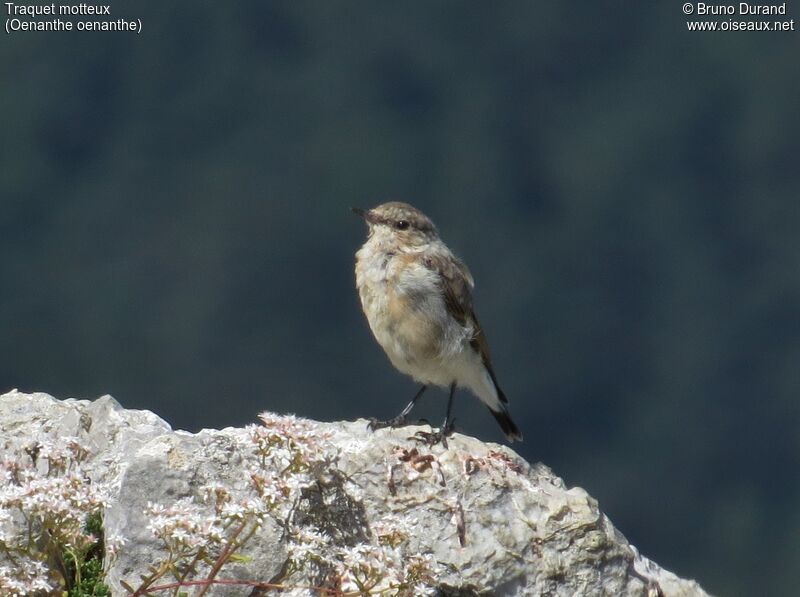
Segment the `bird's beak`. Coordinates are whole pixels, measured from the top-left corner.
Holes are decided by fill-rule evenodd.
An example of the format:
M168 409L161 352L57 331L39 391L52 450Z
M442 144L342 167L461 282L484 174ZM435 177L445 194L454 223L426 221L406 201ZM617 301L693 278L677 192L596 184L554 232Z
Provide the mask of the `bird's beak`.
M365 220L369 224L371 225L375 223L375 219L372 214L371 210L366 210L361 208L351 207L351 211Z

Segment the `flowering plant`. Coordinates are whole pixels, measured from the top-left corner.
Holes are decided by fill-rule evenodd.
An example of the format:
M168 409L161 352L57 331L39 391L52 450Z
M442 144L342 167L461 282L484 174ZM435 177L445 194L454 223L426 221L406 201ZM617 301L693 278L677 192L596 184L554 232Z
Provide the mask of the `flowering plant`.
M248 426L247 444L250 481L249 492L237 497L221 485L206 486L197 498L183 498L169 505L148 503L149 528L165 548L167 556L163 561L151 567L152 572L137 589L124 584L133 597L162 591L195 588L195 597L201 597L215 584L235 584L272 589L305 588L322 595L383 595L405 597L434 594L433 577L436 565L432 558L419 555L404 556L403 550L410 533L398 517L387 518L373 528L373 537L350 545L337 544L325 529L315 527L308 517L296 517L298 507L307 491L318 486L331 469L329 435L312 422L295 417L262 413L263 426ZM281 577L270 582L217 578L227 563L242 558L241 551L249 539L261 528L267 517L276 523L287 543L288 558ZM308 581L310 576L318 580L316 585Z
M433 577L438 564L429 556L406 552L412 531L401 518L391 515L373 525L370 530L343 541L334 528L306 512L299 516L300 505L333 478L338 484L352 482L336 470L330 436L316 424L296 417L263 413L261 426L251 425L239 443L249 465L249 484L237 494L220 484L205 485L196 496L180 498L168 504L149 502L146 507L147 527L163 546L163 556L154 560L136 588L121 580L122 587L133 597L166 593L202 597L215 585L245 585L267 589L304 588L321 595L383 595L401 597L435 594ZM116 557L125 543L120 537L103 537L102 515L115 488L91 478L87 462L90 453L74 436L43 440L11 451L12 457L0 462L0 595L11 597L61 595L68 597L109 597L111 592L103 582L104 561ZM269 519L279 531L288 555L280 577L265 581L222 577L227 563L246 561L242 549Z
M64 437L57 440L43 440L19 448L15 457L0 462L0 595L18 596L66 591L70 597L86 595L109 595L108 590L99 580L104 549L100 518L102 510L107 503L108 487L88 480L83 464L89 453L76 438ZM105 547L113 554L120 546L119 538L105 538Z

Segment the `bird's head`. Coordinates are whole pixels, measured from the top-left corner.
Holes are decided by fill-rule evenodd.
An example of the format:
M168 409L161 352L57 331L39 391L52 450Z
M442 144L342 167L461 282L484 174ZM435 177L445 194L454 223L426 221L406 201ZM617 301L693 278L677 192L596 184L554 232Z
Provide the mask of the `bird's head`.
M438 232L432 221L422 212L409 204L402 202L392 201L380 205L372 209L351 208L353 212L362 217L369 226L369 234L371 238L376 237L382 242L393 246L413 248L423 246L438 239Z

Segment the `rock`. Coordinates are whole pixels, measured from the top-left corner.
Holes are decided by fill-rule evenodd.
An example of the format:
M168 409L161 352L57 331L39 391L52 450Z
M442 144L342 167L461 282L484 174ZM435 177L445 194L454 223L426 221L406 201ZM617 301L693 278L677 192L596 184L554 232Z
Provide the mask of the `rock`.
M410 438L423 427L369 432L366 421L324 423L264 413L263 424L191 433L175 430L151 412L124 409L108 395L94 401L60 400L44 395L13 392L0 396L0 423L3 458L20 458L25 445L72 435L91 453L82 464L86 476L109 491L104 517L105 536L124 538L124 543L107 565L107 581L115 595L128 595L125 584L137 589L146 577L165 572L149 584L151 591L182 578L190 582L213 578L206 595L314 595L341 590L383 590L400 595L630 595L680 597L707 595L696 582L679 578L640 555L615 528L584 489L568 487L543 464L529 464L508 448L455 433L447 446L429 447ZM202 591L196 584L181 590Z

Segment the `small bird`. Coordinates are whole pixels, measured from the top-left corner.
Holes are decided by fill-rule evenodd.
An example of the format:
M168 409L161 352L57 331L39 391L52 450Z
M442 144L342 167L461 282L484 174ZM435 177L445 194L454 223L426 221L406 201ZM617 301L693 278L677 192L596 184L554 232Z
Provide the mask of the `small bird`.
M509 441L522 440L522 435L510 416L505 395L500 388L492 366L487 341L473 309L471 292L474 286L473 278L465 264L455 256L441 239L433 222L419 210L407 203L392 201L368 210L352 208L353 212L364 218L369 228L367 241L356 253L356 283L364 313L374 336L396 368L422 384L416 395L398 416L386 421L372 421L372 429L409 425L408 414L430 384L450 388L445 420L438 432L417 434L431 445L441 442L446 446L446 437L453 432L452 407L456 387L468 388L488 407Z

